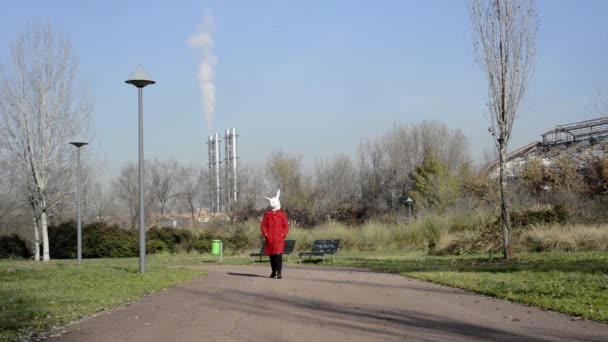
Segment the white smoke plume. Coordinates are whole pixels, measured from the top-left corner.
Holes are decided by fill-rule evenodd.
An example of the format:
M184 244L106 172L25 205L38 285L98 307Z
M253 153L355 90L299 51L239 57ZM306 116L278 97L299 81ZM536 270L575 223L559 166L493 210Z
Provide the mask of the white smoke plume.
M214 82L214 68L218 61L218 57L214 55L212 50L214 43L212 38L212 34L214 29L214 21L211 14L205 12L202 24L200 27L199 32L189 37L188 42L189 46L193 48L200 49L202 57L197 76L203 99L203 108L206 122L211 130L215 111L216 93Z

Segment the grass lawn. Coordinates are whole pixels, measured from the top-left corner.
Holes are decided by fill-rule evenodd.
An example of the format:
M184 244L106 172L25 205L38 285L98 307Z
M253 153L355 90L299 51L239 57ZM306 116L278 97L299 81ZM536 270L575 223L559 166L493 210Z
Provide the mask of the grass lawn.
M25 339L29 333L47 331L54 327L133 301L146 295L192 279L202 274L201 270L173 267L178 266L198 265L216 260L210 256L203 257L194 255L152 255L147 257L147 273L138 274L139 264L138 258L120 259L97 259L85 260L81 266L76 265L75 260L56 260L46 263L28 261L0 260L0 341L8 341ZM233 262L244 263L245 258L234 258Z
M391 252L380 254L369 253L340 253L336 258L336 265L367 268L375 271L397 273L410 277L434 282L552 310L608 323L608 252L548 253L519 253L516 259L509 262L499 258L489 262L487 256L434 257L425 255L421 252L411 252L407 253Z
M0 260L0 341L10 341L24 337L33 332L41 332L137 299L149 294L189 280L204 273L200 270L177 267L217 263L218 257L207 255L188 254L147 256L147 274L138 274L138 258L85 260L82 266L76 265L74 260L56 260L46 264L23 261ZM500 258L489 262L485 256L432 257L421 252L384 251L380 252L338 252L335 266L363 267L380 272L389 272L469 290L599 321L608 322L608 252L560 253L520 253L514 261L506 262ZM244 265L251 263L247 256L225 256L224 264Z

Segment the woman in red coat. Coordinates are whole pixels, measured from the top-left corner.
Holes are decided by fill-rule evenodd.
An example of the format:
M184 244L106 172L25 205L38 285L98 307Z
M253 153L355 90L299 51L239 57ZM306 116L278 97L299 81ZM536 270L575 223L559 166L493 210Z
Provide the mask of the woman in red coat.
M285 238L288 234L289 228L286 214L281 209L279 198L280 196L280 190L278 190L276 197L272 198L263 197L270 201L270 209L265 212L261 225L261 231L265 239L265 254L269 256L272 272L270 277L281 279L282 277L282 254L284 251L284 246Z

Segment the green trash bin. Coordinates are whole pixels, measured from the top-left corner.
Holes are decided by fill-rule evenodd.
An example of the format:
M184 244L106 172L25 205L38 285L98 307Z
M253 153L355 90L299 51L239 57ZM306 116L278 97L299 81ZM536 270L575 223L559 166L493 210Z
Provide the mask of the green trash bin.
M221 240L212 240L212 250L211 248L212 255L220 255L221 247Z

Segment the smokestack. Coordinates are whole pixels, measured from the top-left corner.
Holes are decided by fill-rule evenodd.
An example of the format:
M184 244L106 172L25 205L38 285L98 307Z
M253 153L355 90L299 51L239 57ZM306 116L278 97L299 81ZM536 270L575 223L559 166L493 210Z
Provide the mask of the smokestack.
M237 139L236 128L234 128L225 130L224 145L225 143L224 166L225 179L224 180L225 186L224 186L226 202L226 210L230 211L234 210L237 199L237 158L238 160L237 151Z
M215 188L214 183L215 176L214 178L215 164L214 158L215 154L214 151L215 149L214 144L214 140L213 135L209 135L207 145L208 143L208 176L209 174L208 181L208 189L210 190L209 199L209 204L210 204L209 208L211 212L216 212L216 207L214 191Z

